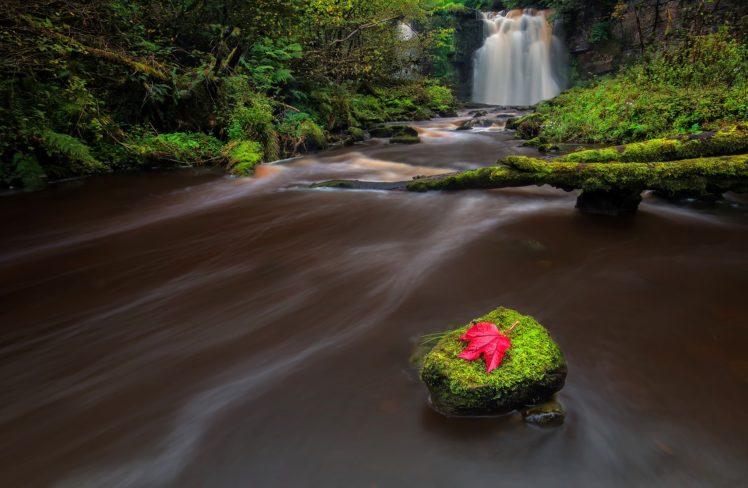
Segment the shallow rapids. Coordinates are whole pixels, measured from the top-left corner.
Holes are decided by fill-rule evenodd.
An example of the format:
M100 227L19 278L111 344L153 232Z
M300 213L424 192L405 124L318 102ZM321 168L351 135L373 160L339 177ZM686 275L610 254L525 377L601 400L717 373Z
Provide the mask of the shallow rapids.
M300 185L335 177L389 181L487 165L503 154L536 154L500 130L456 131L457 118L419 124L423 144L402 147L379 140L261 167L254 179L230 179L208 171L112 175L74 182L45 192L2 197L0 209L4 229L0 254L0 486L112 487L353 486L496 486L497 482L527 486L736 486L747 476L748 428L741 420L748 397L748 330L743 297L748 286L748 219L744 208L726 205L695 208L646 199L635 218L594 218L574 212L575 194L544 188L421 194L302 189ZM559 398L568 412L566 424L553 430L526 426L517 415L494 419L445 419L431 410L408 357L422 334L456 326L501 304L532 315L548 327L566 354L571 372Z

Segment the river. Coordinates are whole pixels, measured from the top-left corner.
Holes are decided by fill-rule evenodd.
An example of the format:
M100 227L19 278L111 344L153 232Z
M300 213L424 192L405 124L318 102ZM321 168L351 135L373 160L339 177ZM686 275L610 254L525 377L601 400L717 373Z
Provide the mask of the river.
M395 181L414 176L488 165L503 153L535 153L499 130L455 131L455 118L420 123L424 143L405 147L377 140L259 168L255 178L235 179L203 170L116 174L61 184L46 191L0 197L3 232L0 245L0 485L10 487L298 487L691 486L739 486L748 474L748 425L744 420L748 394L748 324L744 299L748 284L748 214L744 203L672 204L648 196L633 218L600 218L575 213L574 194L547 188L424 194L304 189L299 184L339 177ZM569 365L567 384L557 397L569 414L561 428L540 428L524 424L519 415L476 419L447 419L432 411L409 357L422 334L460 325L500 305L516 308L545 324L565 352Z

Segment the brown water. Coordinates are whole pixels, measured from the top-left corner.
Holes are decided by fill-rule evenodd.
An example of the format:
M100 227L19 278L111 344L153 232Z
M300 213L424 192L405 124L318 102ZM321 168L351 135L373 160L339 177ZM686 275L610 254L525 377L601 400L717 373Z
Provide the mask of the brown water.
M515 152L517 143L501 132L457 133L438 120L424 127L424 145L392 146L377 141L261 169L258 179L228 179L209 172L122 174L86 180L48 191L0 198L3 231L0 253L0 487L167 487L732 486L742 485L748 472L748 365L745 293L748 288L748 216L744 207L687 208L647 199L635 219L599 219L576 214L573 195L544 188L444 194L419 194L288 189L294 183L342 176L390 179L491 163L500 152ZM501 304L518 309L544 322L566 352L571 372L559 397L569 415L560 428L542 429L523 424L518 415L495 419L445 419L431 410L408 358L420 335L463 323Z

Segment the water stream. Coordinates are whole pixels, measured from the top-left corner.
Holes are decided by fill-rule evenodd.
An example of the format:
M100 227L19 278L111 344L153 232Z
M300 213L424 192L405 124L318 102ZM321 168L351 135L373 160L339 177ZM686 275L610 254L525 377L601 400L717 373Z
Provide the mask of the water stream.
M440 486L738 486L748 473L748 427L742 420L748 396L748 330L743 299L748 285L748 219L744 208L676 206L648 197L632 219L593 218L575 213L573 194L546 188L423 194L302 189L298 184L338 177L391 180L491 164L501 154L532 152L500 130L454 131L460 119L441 119L419 124L423 144L402 147L378 140L262 167L255 178L231 179L210 171L118 174L74 182L44 192L0 198L3 231L0 251L0 486L107 487ZM559 396L569 415L560 428L541 429L523 424L518 415L494 419L446 419L427 407L427 394L408 358L422 334L456 326L501 304L518 309L544 322L565 351L570 365L569 381Z

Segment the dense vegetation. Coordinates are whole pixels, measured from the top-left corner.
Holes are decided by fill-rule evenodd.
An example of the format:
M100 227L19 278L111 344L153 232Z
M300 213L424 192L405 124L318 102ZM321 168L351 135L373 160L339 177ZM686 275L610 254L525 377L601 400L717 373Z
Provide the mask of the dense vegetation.
M705 129L715 129L727 123L748 119L748 47L730 36L728 31L692 37L687 43L675 45L654 52L644 61L625 68L618 74L591 81L571 89L554 99L539 105L535 114L520 123L520 133L526 137L539 137L541 141L565 141L589 143L624 143L675 134L697 133Z
M255 164L323 146L363 126L390 120L420 119L451 111L454 103L450 89L429 76L449 51L441 48L451 34L431 21L444 3L421 0L353 0L277 1L110 0L95 2L83 0L11 0L0 14L0 161L0 186L37 187L50 180L122 168L170 164L179 165L206 164L221 165L241 175L250 171ZM418 24L419 35L408 33L408 26Z
M654 0L504 0L304 0L242 2L237 0L24 0L8 0L0 15L0 187L37 188L52 180L118 169L176 165L214 165L237 174L249 174L256 164L324 147L331 142L360 140L363 129L388 121L422 119L454 111L455 99L450 88L458 82L454 58L470 56L456 31L480 9L548 7L584 35L595 51L604 52L615 42L635 47L636 60L616 75L577 82L579 86L538 107L538 113L519 123L520 134L541 144L556 141L608 143L630 142L676 133L695 132L748 118L748 51L745 44L745 9L738 0L678 2L679 18L671 19L670 2ZM716 30L734 13L735 25Z

